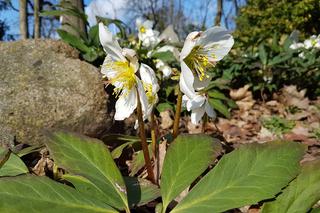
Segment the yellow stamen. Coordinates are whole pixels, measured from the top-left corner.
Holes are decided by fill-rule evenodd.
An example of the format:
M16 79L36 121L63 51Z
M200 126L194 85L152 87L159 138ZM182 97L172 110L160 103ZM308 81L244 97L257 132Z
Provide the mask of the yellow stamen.
M185 62L188 66L193 72L198 75L200 81L202 81L207 78L209 78L209 76L205 73L207 69L215 66L215 64L209 61L209 56L208 58L209 53L208 53L200 46L195 46L191 51L189 55L184 59ZM216 57L212 52L210 55L212 58L216 58Z
M117 96L119 95L121 91L125 89L128 92L125 94L128 94L130 90L134 85L135 87L136 81L134 67L131 65L126 61L118 61L114 62L109 62L104 65L108 67L107 68L117 72L116 76L111 79L109 79L109 81L112 85L116 86L114 90L114 94ZM116 82L120 83L122 85L115 85Z
M148 101L149 104L153 104L155 100L155 96L152 92L152 84L147 83L143 82L143 86L146 92L146 94Z
M142 25L139 29L139 30L141 33L145 33L146 31L145 27L143 26Z

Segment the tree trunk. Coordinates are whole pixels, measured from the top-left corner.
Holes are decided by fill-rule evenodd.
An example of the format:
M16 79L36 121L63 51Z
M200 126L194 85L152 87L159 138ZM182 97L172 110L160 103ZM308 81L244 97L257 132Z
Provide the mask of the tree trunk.
M21 39L27 39L28 37L28 27L27 10L27 0L20 0L19 2L19 6L20 22L20 31Z
M82 34L86 34L86 27L85 22L81 19L75 16L69 15L63 15L62 18L62 29L76 36L80 36ZM67 5L66 4L66 2L68 2L70 6L71 5L77 8L78 8L79 11L84 12L84 7L83 0L61 0L61 4ZM68 6L69 5L65 6L68 7Z
M223 0L217 0L217 14L215 18L215 25L220 25L221 23L222 16L223 6Z
M40 38L40 18L39 16L40 0L34 0L34 38L36 39Z

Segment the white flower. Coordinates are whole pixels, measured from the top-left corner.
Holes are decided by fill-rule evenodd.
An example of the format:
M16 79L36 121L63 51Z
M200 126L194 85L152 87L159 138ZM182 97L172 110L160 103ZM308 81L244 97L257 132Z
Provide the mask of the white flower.
M159 43L160 41L159 36L159 32L152 29L153 25L153 22L149 20L145 20L144 22L141 18L139 18L136 20L136 24L138 31L138 37L141 42L142 40L142 45L146 47L152 47Z
M301 53L300 52L298 56L303 59L305 59L305 54L306 53L302 52Z
M320 48L320 35L316 36L317 35L312 35L310 38L304 41L304 47L307 49L316 48Z
M171 76L172 72L172 70L170 66L166 63L159 59L157 59L156 62L156 68L162 72L163 73L163 77L165 78L169 78Z
M142 63L140 67L139 71L144 89L146 94L147 100L147 106L145 114L144 112L143 120L144 120L148 119L152 112L155 105L158 101L158 97L157 92L158 92L160 88L155 73L153 69L147 65ZM138 121L136 120L134 128L137 129L138 127Z
M137 106L137 98L139 93L143 113L146 113L147 107L147 97L140 79L135 74L139 67L138 60L135 51L130 49L122 49L119 44L117 40L113 37L111 32L101 23L99 23L99 34L100 42L104 49L107 55L101 69L102 74L107 78L109 83L115 87L114 92L119 98L118 99L115 106L116 110L115 116L115 120L123 120L131 115Z
M181 67L180 83L180 88L184 95L184 101L186 104L188 111L192 110L191 119L192 123L198 123L204 114L204 112L207 112L208 116L212 117L216 116L211 106L209 105L206 94L201 92L202 89L206 87L210 83L211 77L206 73L207 69L211 68L229 52L234 43L233 38L224 27L213 27L204 32L192 32L187 37L180 55Z
M296 50L294 49L299 49L304 47L304 44L302 43L297 43L296 42L292 43L289 47L291 49Z
M144 90L145 90L148 102L148 106L146 115L150 115L151 112L154 106L158 101L158 97L157 92L158 92L160 88L155 73L153 69L147 65L142 63L139 70L141 79L143 84Z
M183 104L187 109L188 111L192 111L191 116L191 122L194 124L198 124L202 118L205 112L206 112L208 116L214 118L216 117L216 113L215 112L208 102L208 99L206 95L207 94L193 93L193 96L191 97L184 95L183 96Z

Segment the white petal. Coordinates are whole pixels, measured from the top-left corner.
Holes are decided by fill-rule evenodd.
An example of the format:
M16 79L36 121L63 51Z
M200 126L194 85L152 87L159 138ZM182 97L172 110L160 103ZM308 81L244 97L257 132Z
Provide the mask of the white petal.
M111 79L116 76L117 72L112 69L111 70L109 64L113 63L113 61L109 55L108 54L104 61L101 67L101 73L106 77L109 79Z
M196 37L199 36L199 32L191 32L187 37L186 39L183 47L180 54L180 58L181 62L185 57L187 57L195 45L197 40Z
M203 116L205 112L205 108L203 107L202 107L192 110L191 117L191 122L194 124L199 124L199 123Z
M136 25L138 29L140 28L143 22L143 19L141 18L137 18L136 21Z
M193 73L192 72L186 64L182 60L181 65L181 72L179 84L180 86L180 90L191 99L196 95L196 93L193 87L194 77Z
M161 70L163 74L164 78L169 78L171 75L172 71L171 67L165 65L164 67L163 65L163 68Z
M104 23L99 23L99 36L100 42L104 49L106 53L110 55L112 58L113 59L119 61L124 61L125 59L125 58L122 54L122 50L118 42L113 36L111 32L109 31L107 27L102 24Z
M193 110L197 108L199 108L203 106L206 100L206 97L201 95L197 95L195 96L187 103L187 107L188 111Z
M209 103L207 102L209 101L206 101L205 106L205 110L208 116L212 118L216 118L216 113Z
M172 43L177 43L179 42L179 38L175 31L174 30L173 25L168 25L170 26L167 26L163 32L162 32L160 36L160 40L166 40Z
M143 120L147 119L148 117L148 100L144 89L140 79L136 78L137 82L137 87L140 99L143 115Z
M153 69L147 65L142 63L141 63L139 71L140 75L142 81L148 84L151 84L152 86L152 92L154 93L158 92L160 88L158 82L157 78Z
M182 98L182 107L186 107L188 102L191 100L185 95L183 95Z
M147 29L152 29L153 25L153 21L147 20L143 22L143 26Z
M121 95L120 96L115 105L116 111L114 118L116 120L123 120L131 115L136 108L137 106L137 97L136 90L137 89L133 88L128 92L130 93L126 94L126 91L122 91Z
M135 72L138 70L139 66L137 55L136 51L132 49L124 48L123 47L122 54L122 55L126 57L126 59L128 59L130 63L130 65L133 65Z
M222 27L213 27L203 32L203 33L198 40L196 44L202 46L204 49L209 50L209 56L210 61L217 61L221 60L224 56L228 54L234 43L234 39L233 39L232 35L229 34L229 31ZM214 57L210 57L210 55L214 55Z

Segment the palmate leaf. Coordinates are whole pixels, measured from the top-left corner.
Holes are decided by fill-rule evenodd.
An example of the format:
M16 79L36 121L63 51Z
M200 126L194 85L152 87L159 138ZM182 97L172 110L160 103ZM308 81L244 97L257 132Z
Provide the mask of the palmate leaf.
M60 132L56 132L50 135L50 141L47 141L46 144L55 162L58 166L63 168L71 174L82 176L86 178L104 193L105 193L106 203L118 209L124 209L129 210L126 193L126 187L120 172L116 166L108 149L101 141L90 138L77 136L70 133Z
M203 178L199 182L189 193L172 211L172 213L192 212L202 213L221 212L242 206L254 204L262 200L272 198L296 176L299 171L299 161L302 157L304 150L303 146L297 143L280 141L276 141L263 144L252 144L244 146L224 156L213 169Z
M263 206L262 213L293 213L308 212L316 202L320 200L320 160L318 160L305 163L302 167L302 171L295 180L291 182L287 188L283 190L283 193L278 196L275 201L267 203Z
M113 213L118 212L106 204L100 201L84 195L80 193L73 188L54 181L46 177L39 177L28 175L5 178L0 178L0 212L11 213L23 212L42 213L40 212L53 213L62 212L69 213Z
M204 135L181 135L171 144L169 148L165 157L161 178L161 182L160 186L163 203L163 212L167 208L168 204L175 198L194 181L197 177L203 173L210 163L214 160L215 156L214 153L220 151L221 147L220 143L216 140L208 136Z

